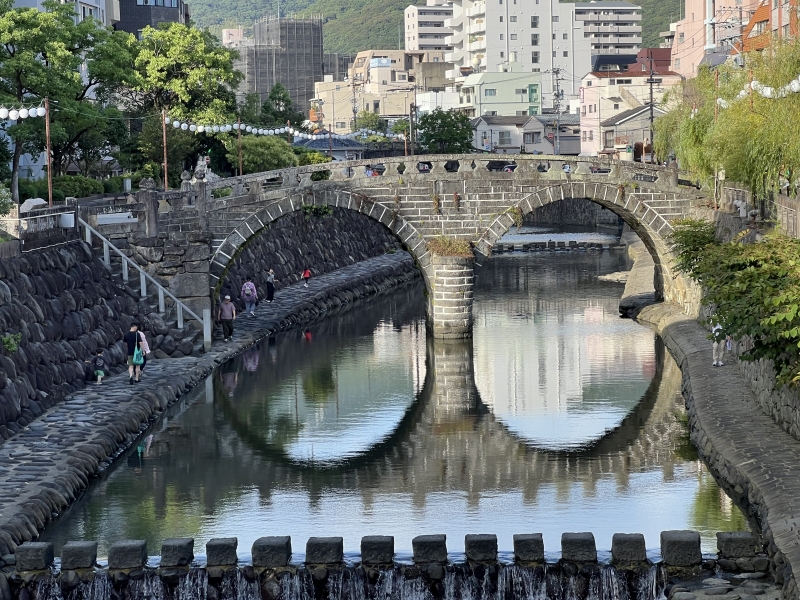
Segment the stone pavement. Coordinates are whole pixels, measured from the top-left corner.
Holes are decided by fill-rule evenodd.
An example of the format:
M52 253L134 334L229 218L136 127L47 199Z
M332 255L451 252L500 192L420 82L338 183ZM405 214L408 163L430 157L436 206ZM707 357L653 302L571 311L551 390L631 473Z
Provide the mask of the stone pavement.
M711 343L706 330L694 319L667 304L653 304L640 310L637 319L655 327L680 366L683 374L683 392L689 413L692 440L728 492L744 507L749 517L756 517L761 524L764 544L774 560L776 581L783 584L784 598L799 598L793 572L800 569L800 442L785 432L759 408L749 385L732 358L721 368L712 367Z
M106 379L101 386L89 385L45 413L16 435L0 445L0 567L13 559L9 556L21 542L35 538L49 520L66 508L88 485L91 478L104 470L127 448L159 413L194 386L205 380L215 367L272 332L324 316L327 311L416 279L418 274L410 255L404 251L370 259L312 279L307 289L298 283L277 291L273 304L262 302L256 310L257 317L237 317L232 343L214 343L211 351L201 356L175 359L149 360L141 383L130 386L126 372Z

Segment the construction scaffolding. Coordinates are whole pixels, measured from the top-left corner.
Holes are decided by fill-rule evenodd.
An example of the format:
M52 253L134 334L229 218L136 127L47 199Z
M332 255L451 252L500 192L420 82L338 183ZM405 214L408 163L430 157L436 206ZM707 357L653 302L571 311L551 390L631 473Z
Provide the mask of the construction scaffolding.
M240 102L249 94L258 94L262 103L266 100L272 87L279 82L287 89L297 111L307 113L310 101L314 96L314 82L323 80L323 53L322 16L315 15L308 17L266 17L254 22L253 37L237 46L240 56L234 66L245 75L236 94Z

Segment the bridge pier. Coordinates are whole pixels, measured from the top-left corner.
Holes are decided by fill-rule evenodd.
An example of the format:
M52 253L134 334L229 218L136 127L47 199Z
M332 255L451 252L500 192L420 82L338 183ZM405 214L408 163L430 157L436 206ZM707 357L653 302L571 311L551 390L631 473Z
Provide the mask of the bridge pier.
M474 257L437 256L433 255L430 265L432 276L429 280L432 289L429 290L428 313L428 325L434 338L449 339L463 339L472 337L472 314L474 279Z

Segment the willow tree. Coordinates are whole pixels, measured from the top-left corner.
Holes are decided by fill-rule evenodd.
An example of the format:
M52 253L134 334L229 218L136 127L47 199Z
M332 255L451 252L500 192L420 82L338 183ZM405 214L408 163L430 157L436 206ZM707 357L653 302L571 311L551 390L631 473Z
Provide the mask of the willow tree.
M659 154L674 153L682 167L701 177L710 177L723 168L728 179L745 183L758 196L788 180L793 188L800 169L800 125L796 116L800 113L800 94L778 92L800 75L800 42L777 42L768 51L748 53L745 57L746 69L724 64L716 72L703 68L695 79L685 82L671 92L673 108L656 122L656 149ZM771 97L765 97L757 91L763 86L772 88ZM750 90L750 77L755 81L754 90Z

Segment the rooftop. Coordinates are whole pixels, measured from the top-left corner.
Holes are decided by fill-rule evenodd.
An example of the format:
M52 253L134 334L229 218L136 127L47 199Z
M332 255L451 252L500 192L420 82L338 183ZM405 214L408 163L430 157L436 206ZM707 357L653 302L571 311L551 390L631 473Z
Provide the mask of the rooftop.
M515 125L521 127L532 117L528 115L512 116L493 116L483 115L485 116L478 117L473 120L473 126L482 120L486 125Z
M641 106L629 109L602 121L601 126L608 127L619 125L644 113L649 113L650 107L650 103ZM654 114L661 115L665 114L665 111L655 106L653 108Z
M580 115L572 113L562 113L560 116L560 124L564 126L576 126L580 125ZM544 114L542 115L536 115L535 118L544 125L549 126L555 126L558 120L557 114Z
M640 6L629 2L621 1L601 1L597 2L583 2L575 3L575 9L608 8L618 8L637 9L641 9Z

